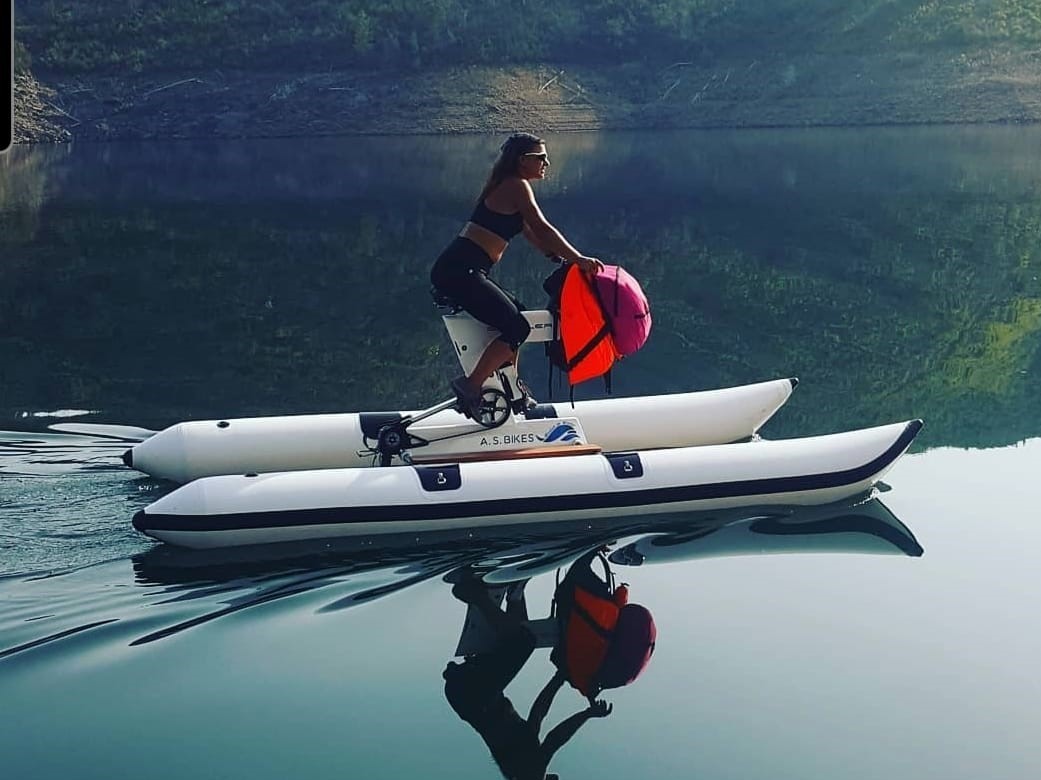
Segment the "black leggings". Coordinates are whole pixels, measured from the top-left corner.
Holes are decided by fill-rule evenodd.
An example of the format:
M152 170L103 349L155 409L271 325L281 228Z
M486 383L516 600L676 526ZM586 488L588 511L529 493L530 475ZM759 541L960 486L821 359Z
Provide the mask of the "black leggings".
M430 274L431 282L440 292L453 300L475 318L501 332L498 338L516 351L527 338L530 332L530 325L522 313L522 304L510 293L489 278L488 274L493 264L482 248L468 239L457 236L436 260Z
M463 663L449 663L442 675L446 681L445 694L450 704L460 717L468 721L476 719L487 710L489 704L502 698L504 690L517 675L532 655L536 645L535 636L526 626L520 625L497 637L495 644L489 651L467 658Z

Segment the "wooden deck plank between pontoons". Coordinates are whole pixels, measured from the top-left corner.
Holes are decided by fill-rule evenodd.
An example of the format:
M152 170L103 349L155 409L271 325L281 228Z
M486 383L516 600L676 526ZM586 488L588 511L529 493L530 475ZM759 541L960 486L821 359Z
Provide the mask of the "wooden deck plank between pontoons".
M445 463L458 463L521 459L558 457L597 454L603 451L601 446L588 444L580 445L576 444L568 446L551 446L537 447L514 450L499 450L484 452L461 453L452 455L422 457L413 455L412 462L418 464Z

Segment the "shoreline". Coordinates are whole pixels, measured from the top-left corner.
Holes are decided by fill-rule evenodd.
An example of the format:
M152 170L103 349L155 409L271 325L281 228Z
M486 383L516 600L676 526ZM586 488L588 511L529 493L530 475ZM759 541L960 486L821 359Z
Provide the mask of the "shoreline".
M319 133L251 134L214 137L190 135L98 138L94 137L50 136L31 141L15 141L7 151L71 145L150 143L197 143L201 141L262 141L343 138L391 138L455 136L479 136L509 134L515 130L528 131L532 128L520 126L497 131L481 129L454 130L450 132L424 129L379 132L353 131ZM1041 119L1025 121L996 119L964 121L952 120L886 121L855 123L831 123L708 125L656 127L648 126L551 129L536 128L531 132L558 134L604 132L648 132L694 131L705 132L830 129L841 130L901 128L981 127L1030 127L1041 126Z
M542 133L611 130L738 129L935 125L1041 124L1041 59L1031 52L994 49L975 53L888 53L865 55L784 57L776 60L742 59L707 64L679 63L663 68L638 63L602 67L541 64L492 68L469 66L427 71L226 72L222 71L106 75L16 74L14 141L16 145L88 141L280 138L502 133L525 127Z

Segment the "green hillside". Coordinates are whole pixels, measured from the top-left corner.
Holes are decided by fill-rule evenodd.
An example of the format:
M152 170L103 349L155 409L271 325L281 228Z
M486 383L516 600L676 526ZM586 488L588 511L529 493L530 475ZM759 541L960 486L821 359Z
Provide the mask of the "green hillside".
M218 67L260 69L406 67L425 68L448 64L503 64L545 61L581 63L633 61L673 62L709 59L740 52L770 54L786 51L849 54L927 47L966 48L995 45L1033 47L1041 42L1041 4L1036 0L968 0L948 3L935 0L754 0L739 3L734 0L488 0L477 4L467 0L171 0L73 0L37 2L16 1L16 37L26 46L36 67L46 72L138 72Z

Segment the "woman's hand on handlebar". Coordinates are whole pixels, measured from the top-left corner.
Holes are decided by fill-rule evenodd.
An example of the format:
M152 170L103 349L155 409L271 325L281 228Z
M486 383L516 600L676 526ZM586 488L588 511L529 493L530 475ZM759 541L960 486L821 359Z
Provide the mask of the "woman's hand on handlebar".
M589 275L595 275L604 269L604 264L601 260L592 257L580 256L576 261L576 263L582 271Z

